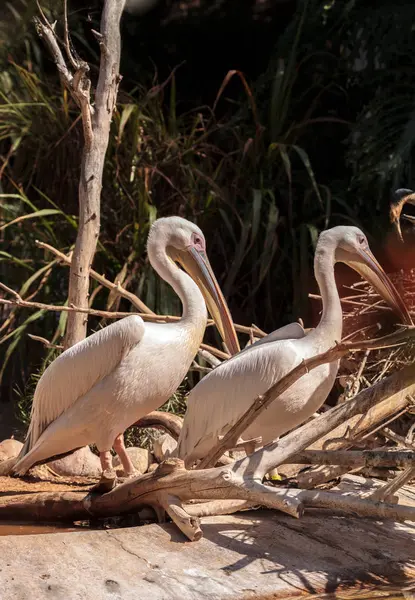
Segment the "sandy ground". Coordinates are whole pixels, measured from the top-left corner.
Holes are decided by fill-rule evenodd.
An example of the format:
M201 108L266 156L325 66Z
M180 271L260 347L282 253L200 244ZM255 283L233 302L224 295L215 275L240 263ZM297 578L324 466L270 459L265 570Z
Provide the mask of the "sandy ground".
M49 479L42 479L35 477L16 478L14 477L0 477L0 496L28 493L71 491L85 491L86 494L92 486L96 484L96 480L77 477L66 478L64 477Z

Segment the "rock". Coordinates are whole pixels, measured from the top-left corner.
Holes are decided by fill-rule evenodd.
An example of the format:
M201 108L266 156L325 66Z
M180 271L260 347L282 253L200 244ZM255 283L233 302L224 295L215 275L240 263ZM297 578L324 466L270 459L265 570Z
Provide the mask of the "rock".
M127 448L127 452L138 474L146 473L151 463L153 462L151 454L147 449L136 447ZM113 466L116 470L118 475L122 475L123 471L122 467L121 462L118 456L113 457Z
M14 439L5 439L0 444L0 462L9 459L17 457L23 445L22 443Z
M90 450L89 446L86 446L77 450L73 453L63 458L57 459L49 463L48 466L57 474L63 476L79 476L91 478L95 478L100 477L102 471L99 457Z
M223 600L273 598L312 598L312 594L328 593L330 597L360 597L359 588L365 586L367 599L381 596L374 589L381 581L392 590L403 589L408 600L414 595L410 590L415 556L413 523L378 523L372 519L332 516L314 510L297 520L276 511L256 510L228 516L204 517L202 525L205 537L198 542L189 543L173 523L155 524L118 529L69 532L43 533L40 523L22 526L2 522L5 535L0 536L0 578L1 600L139 600ZM12 535L18 533L28 533L32 535Z
M170 456L176 450L177 446L177 442L173 439L174 438L167 433L154 440L153 445L153 453L158 462L161 462Z

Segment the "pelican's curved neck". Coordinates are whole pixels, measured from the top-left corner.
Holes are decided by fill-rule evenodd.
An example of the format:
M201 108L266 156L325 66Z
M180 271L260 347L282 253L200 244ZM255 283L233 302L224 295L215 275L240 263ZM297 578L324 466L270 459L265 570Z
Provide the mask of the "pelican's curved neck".
M182 303L182 317L180 322L192 326L204 328L207 322L207 311L205 302L202 294L198 287L191 277L177 266L168 256L166 250L166 245L158 240L150 239L148 245L148 254L150 263L160 277L170 285L179 297Z
M315 330L315 336L325 340L331 345L333 341L340 341L342 333L342 309L334 275L335 255L335 247L330 245L322 248L317 248L315 256L314 265L315 276L317 280L322 298L323 309L321 318L319 323Z

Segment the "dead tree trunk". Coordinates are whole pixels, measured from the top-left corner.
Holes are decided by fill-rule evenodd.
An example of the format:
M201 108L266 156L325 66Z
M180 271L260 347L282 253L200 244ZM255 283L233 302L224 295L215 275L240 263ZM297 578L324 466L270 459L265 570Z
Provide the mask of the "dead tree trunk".
M66 52L65 60L54 29L42 13L42 20L38 19L36 23L39 34L46 42L54 60L64 85L68 88L81 110L84 135L84 140L79 187L79 219L78 232L70 270L68 304L82 308L88 308L89 275L100 231L100 199L105 156L108 144L112 115L116 105L118 86L120 80L119 67L121 44L119 24L126 0L105 0L101 22L100 32L94 32L100 46L101 56L99 75L93 106L91 102L91 82L88 76L89 66L84 62L73 56L70 49L67 22L66 0L64 4L64 22L65 28L63 46ZM79 312L70 312L68 316L64 347L67 348L86 337L87 315Z

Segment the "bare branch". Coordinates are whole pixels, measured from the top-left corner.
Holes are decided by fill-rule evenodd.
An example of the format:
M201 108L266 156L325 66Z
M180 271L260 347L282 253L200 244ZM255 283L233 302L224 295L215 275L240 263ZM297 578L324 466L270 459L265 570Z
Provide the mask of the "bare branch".
M319 449L330 448L334 449L349 448L382 428L384 434L383 424L393 421L408 410L410 406L410 397L399 393L387 398L371 408L362 416L357 415L349 419L313 444L309 449ZM310 489L341 476L350 471L348 466L340 465L322 467L317 467L297 475L296 480L300 488ZM415 451L414 447L406 446Z
M202 503L186 504L185 506L186 512L190 515L201 517L227 515L244 510L251 509L256 505L246 500L233 500L225 499L223 500L215 500Z
M221 364L221 361L206 350L200 349L198 355L199 353L200 358L204 359L209 365L213 368Z
M69 35L68 24L68 17L67 0L64 0L64 44L67 57L71 64L74 70L76 70L80 67L78 63L73 56L70 47Z
M99 36L99 41L101 53L100 69L95 98L96 113L95 116L94 128L102 128L109 126L112 118L112 114L115 108L119 82L120 82L119 65L121 50L121 40L119 30L119 24L126 0L113 0L105 2L102 14Z
M11 300L0 298L0 304L19 306L25 308L32 308L57 312L66 312L70 313L75 312L106 318L117 319L133 315L137 315L147 319L154 317L145 313L113 312L97 310L89 308L84 308L72 306L60 306L31 301L24 301L19 294L4 284L0 282L0 288L13 295L15 300ZM157 315L155 320L160 319ZM163 318L168 320L168 316Z
M33 340L41 342L46 348L55 349L59 349L59 350L63 349L63 345L57 345L53 344L48 340L45 338L31 334L28 334L28 337Z
M94 138L94 132L92 124L92 117L94 110L90 102L90 96L91 82L88 76L89 72L89 65L83 61L79 61L78 68L73 77L71 91L73 96L80 108L81 112L85 146L84 147L85 151L89 151L92 149Z
M43 13L41 12L44 22L37 18L34 19L35 25L39 36L44 39L61 78L63 85L67 87L71 92L73 77L66 65L65 61L54 32Z
M108 280L106 277L91 269L90 272L90 276L108 289L112 290L118 295L128 299L131 303L134 306L141 312L155 315L155 313L148 308L136 295L126 290L118 283L114 283ZM41 248L48 250L60 259L66 266L71 266L71 257L68 256L46 243L36 240L36 245Z
M191 516L183 506L179 498L171 495L167 494L165 499L163 499L162 504L163 509L165 510L172 520L190 541L199 541L203 536L198 516Z
M281 510L295 517L301 516L304 507L323 508L356 514L361 516L393 519L398 521L415 520L415 508L408 506L376 502L367 498L355 497L346 492L309 491L286 488L273 488L239 476L227 468L219 468L200 471L187 471L179 459L168 459L154 471L129 481L101 495L65 492L31 494L27 496L0 497L0 519L51 520L73 520L116 515L135 512L142 506L148 505L165 509L177 525L192 540L200 539L201 533L197 517L206 514L224 513L259 505ZM196 504L184 504L194 500L204 501Z
M403 447L406 447L410 449L415 450L415 444L412 443L408 441L408 440L397 434L389 428L385 427L382 427L382 433L386 438L391 440Z

